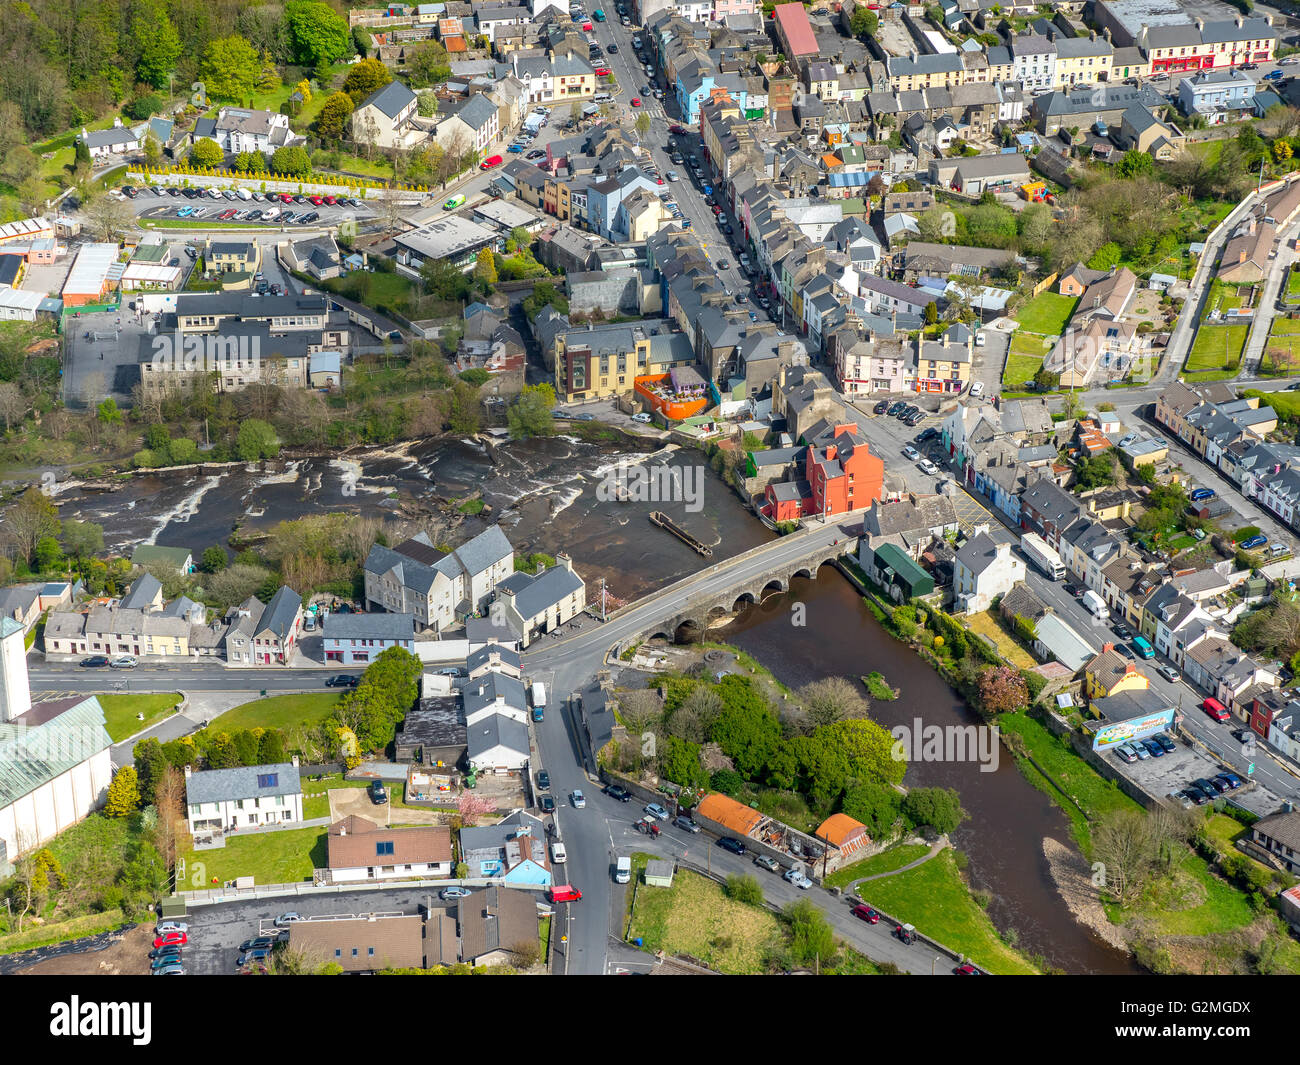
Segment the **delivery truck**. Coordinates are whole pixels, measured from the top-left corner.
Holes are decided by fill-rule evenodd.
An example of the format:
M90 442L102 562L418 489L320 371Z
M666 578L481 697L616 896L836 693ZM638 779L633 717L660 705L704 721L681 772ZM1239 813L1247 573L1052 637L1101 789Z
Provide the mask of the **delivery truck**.
M1021 541L1021 550L1033 565L1054 581L1063 579L1066 571L1058 553L1050 547L1044 539L1036 533L1030 532L1023 535Z
M541 720L541 712L546 704L546 692L544 683L539 681L534 681L531 685L531 700L534 711L534 720Z
M1097 621L1106 621L1109 617L1109 610L1104 599L1096 592L1090 589L1084 592L1081 598L1081 602L1092 614Z

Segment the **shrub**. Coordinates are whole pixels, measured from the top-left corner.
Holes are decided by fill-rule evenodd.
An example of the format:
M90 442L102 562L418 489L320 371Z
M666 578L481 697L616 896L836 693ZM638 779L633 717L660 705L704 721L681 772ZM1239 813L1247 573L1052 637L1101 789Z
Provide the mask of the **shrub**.
M728 897L734 900L748 905L761 907L763 903L763 893L761 885L754 876L743 874L734 874L728 877L725 886L725 891Z

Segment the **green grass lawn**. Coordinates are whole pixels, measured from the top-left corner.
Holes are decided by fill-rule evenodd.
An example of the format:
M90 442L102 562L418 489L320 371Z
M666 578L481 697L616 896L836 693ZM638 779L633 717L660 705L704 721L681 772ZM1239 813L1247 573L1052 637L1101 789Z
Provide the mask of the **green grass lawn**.
M1272 407L1280 419L1294 420L1300 420L1300 393L1285 392L1261 392L1257 390L1247 390L1241 394L1245 397L1259 397L1262 404Z
M847 889L848 885L859 878L896 870L922 857L928 852L929 848L922 844L900 844L872 857L845 867L827 877L825 881L826 886ZM864 890L871 885L863 885Z
M1288 273L1287 295L1292 296L1300 296L1300 270L1293 269Z
M1097 819L1113 811L1124 810L1138 812L1142 808L1077 756L1063 739L1052 734L1038 721L1023 713L999 715L998 724L1003 731L1019 735L1037 764L1041 766L1091 818ZM1029 780L1052 798L1071 820L1076 839L1087 853L1089 838L1087 820L1072 803L1063 798L1056 787L1025 761L1017 759L1021 769Z
M180 693L149 693L145 694L102 694L97 697L104 710L107 730L114 743L119 742L147 728L157 720L169 714L181 701ZM137 714L144 714L144 720L137 720Z
M1063 331L1078 302L1078 298L1066 296L1049 290L1041 293L1028 302L1015 316L1023 331L1042 335L1059 336Z
M1276 319L1269 337L1265 344L1260 369L1261 374L1291 376L1300 365L1300 330L1294 327L1300 327L1300 320Z
M1005 389L1021 389L1025 382L1033 380L1042 367L1045 356L1024 354L1012 351L1008 353L1003 379L1003 385Z
M322 828L301 829L258 833L228 837L225 848L185 853L186 877L180 890L200 890L216 887L242 876L253 876L257 884L282 884L309 881L315 868L324 868L326 864L326 831Z
M1134 905L1125 910L1114 904L1102 903L1113 922L1119 924L1134 918L1140 918L1155 935L1183 936L1216 934L1243 928L1256 919L1244 892L1214 875L1203 858L1189 851L1171 875L1157 879Z
M339 153L338 171L386 180L394 177L391 163L384 156L378 156L372 161L357 155L346 153Z
M901 921L915 925L919 931L969 958L977 965L995 974L1032 974L1036 971L1033 965L1002 941L988 916L973 898L961 876L953 853L946 850L934 858L907 872L863 885L859 895L868 902Z
M629 938L641 937L646 950L691 955L710 967L729 974L755 974L763 972L762 961L764 949L782 942L783 930L777 917L766 909L737 902L726 897L721 885L712 880L686 870L678 870L671 888L652 888L638 882ZM639 881L645 862L644 856L634 857L634 877Z
M1198 329L1185 366L1189 379L1203 380L1224 379L1235 376L1239 368L1242 352L1249 330L1249 325L1203 326ZM1192 378L1192 374L1214 374Z
M236 707L220 716L214 726L223 731L233 731L258 727L287 729L297 726L309 726L319 723L331 714L342 697L340 693L306 693L270 696L254 700Z

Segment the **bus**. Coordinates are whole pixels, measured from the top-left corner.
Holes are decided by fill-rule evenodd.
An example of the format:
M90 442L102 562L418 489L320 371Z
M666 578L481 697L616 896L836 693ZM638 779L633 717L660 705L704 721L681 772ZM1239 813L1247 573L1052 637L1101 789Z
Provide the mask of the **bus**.
M1143 636L1135 636L1131 642L1133 647L1140 656L1144 659L1152 659L1154 656L1154 651L1150 643Z

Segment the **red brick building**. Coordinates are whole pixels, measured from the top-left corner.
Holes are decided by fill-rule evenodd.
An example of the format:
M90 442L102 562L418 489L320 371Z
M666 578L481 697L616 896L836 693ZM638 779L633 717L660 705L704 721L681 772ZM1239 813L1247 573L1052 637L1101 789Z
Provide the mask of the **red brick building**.
M765 493L767 501L763 508L765 514L776 522L797 520L802 517L834 516L868 508L883 495L884 461L871 453L868 443L853 424L839 424L806 448L796 461L800 474L798 479L768 485Z

